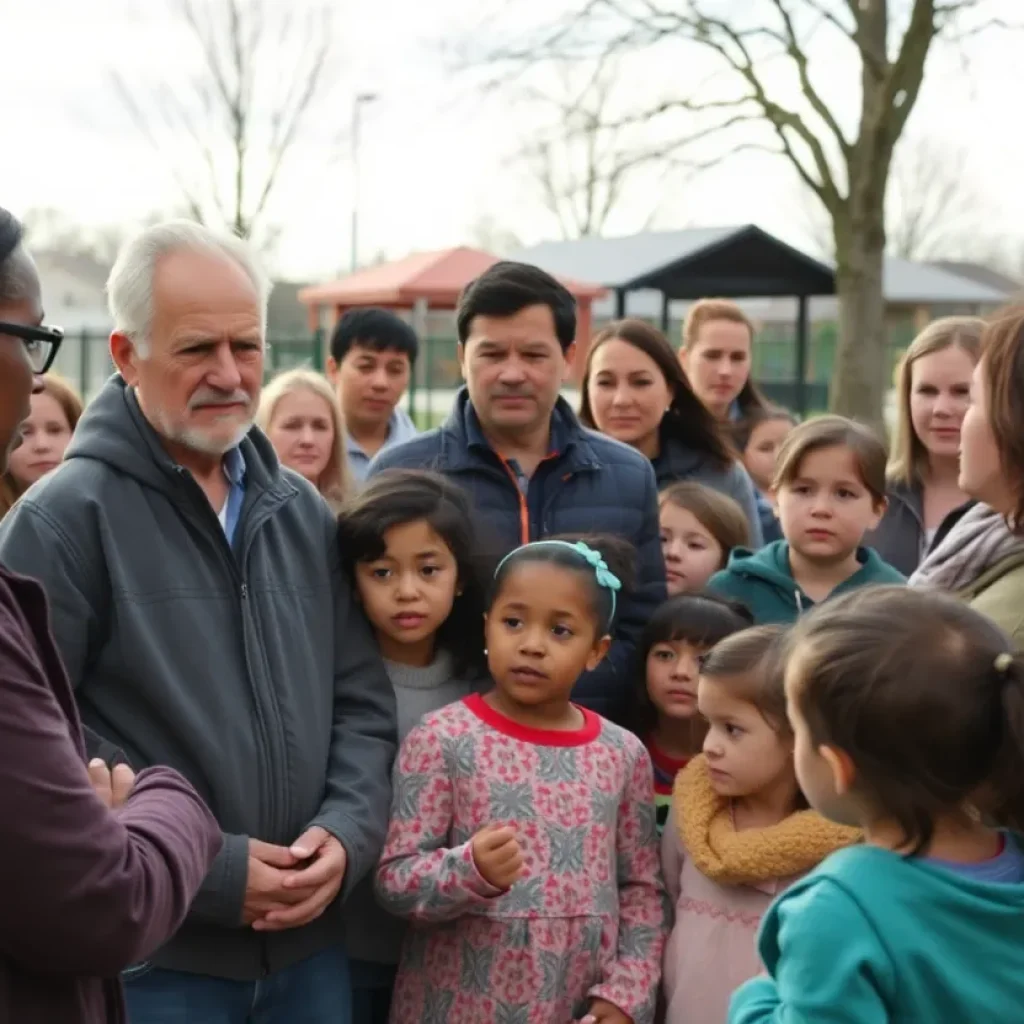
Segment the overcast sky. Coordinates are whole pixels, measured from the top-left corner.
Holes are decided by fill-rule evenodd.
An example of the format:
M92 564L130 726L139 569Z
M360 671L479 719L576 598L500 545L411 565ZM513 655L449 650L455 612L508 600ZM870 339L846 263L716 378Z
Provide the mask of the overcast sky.
M361 237L364 255L382 250L391 254L466 242L475 223L486 216L533 242L554 231L521 174L510 169L510 155L530 128L528 108L481 97L477 82L453 75L443 43L465 38L479 19L480 0L352 0L338 7L342 34L335 55L335 86L319 113L316 128L282 179L272 214L284 228L276 259L280 271L295 277L331 276L347 263L351 191L350 164L335 142L349 122L353 92L372 89L381 97L365 114L362 151ZM3 135L0 159L0 204L22 214L33 208L54 206L87 226L129 221L174 205L178 196L162 161L140 137L110 84L114 67L143 99L158 81L179 82L196 58L188 37L157 0L0 0L0 89ZM950 52L935 57L912 125L914 134L970 147L969 175L992 208L993 232L1024 234L1024 134L1020 127L1024 85L1024 37L989 34L972 44L968 69ZM783 163L753 155L689 181L671 180L657 200L657 226L754 222L793 239L803 231L791 175ZM650 189L642 185L611 226L618 233L636 229L651 211ZM677 82L695 81L678 68L662 65L636 75L625 87L643 96L667 74ZM843 93L843 62L828 52L820 56L817 72L825 90ZM552 2L506 0L522 22L552 9ZM1019 14L1023 0L990 0L991 10ZM268 77L279 71L271 54L265 63Z

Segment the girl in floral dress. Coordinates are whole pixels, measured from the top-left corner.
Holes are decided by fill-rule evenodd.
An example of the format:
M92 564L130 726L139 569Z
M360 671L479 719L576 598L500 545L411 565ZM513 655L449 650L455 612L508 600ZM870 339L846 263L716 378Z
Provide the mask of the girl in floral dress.
M505 558L496 574L485 625L488 665L496 687L485 696L475 695L428 715L404 740L397 763L391 825L377 874L377 894L388 909L414 922L402 955L390 1018L391 1024L652 1024L668 910L660 872L649 756L638 738L569 700L578 677L599 663L609 647L619 591L630 563L631 548L614 538L594 538L588 543L552 539L523 546Z

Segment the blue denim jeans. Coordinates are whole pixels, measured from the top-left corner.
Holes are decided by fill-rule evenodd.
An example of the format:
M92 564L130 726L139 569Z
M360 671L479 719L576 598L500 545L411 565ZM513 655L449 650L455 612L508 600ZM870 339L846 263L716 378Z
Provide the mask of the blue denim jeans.
M352 1024L349 964L343 949L330 949L260 980L243 982L157 968L129 971L124 976L129 1024L298 1024Z

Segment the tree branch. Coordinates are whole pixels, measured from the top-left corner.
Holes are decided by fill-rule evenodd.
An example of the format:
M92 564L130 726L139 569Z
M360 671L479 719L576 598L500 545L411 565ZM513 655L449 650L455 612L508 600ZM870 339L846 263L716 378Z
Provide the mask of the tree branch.
M845 159L849 158L850 146L836 119L810 80L809 60L797 37L794 22L783 0L771 0L785 27L786 43L786 51L796 66L802 93L812 108L833 135L838 146Z

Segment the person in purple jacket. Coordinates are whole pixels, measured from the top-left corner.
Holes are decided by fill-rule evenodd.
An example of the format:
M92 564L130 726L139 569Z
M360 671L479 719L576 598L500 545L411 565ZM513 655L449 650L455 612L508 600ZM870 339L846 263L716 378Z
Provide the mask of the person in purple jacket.
M122 1024L127 1020L118 972L153 953L178 928L220 848L221 834L213 817L191 785L175 771L157 766L134 776L125 764L111 774L102 760L86 766L83 734L71 689L49 629L47 599L38 583L0 569L0 816L4 838L0 846L0 873L8 880L0 918L0 1021L75 1024ZM21 228L14 217L0 207L0 473L5 471L40 375L48 369L62 339L59 329L44 327L37 272L21 241Z

